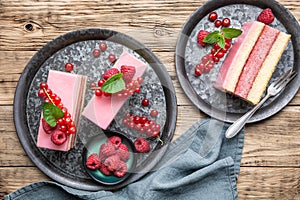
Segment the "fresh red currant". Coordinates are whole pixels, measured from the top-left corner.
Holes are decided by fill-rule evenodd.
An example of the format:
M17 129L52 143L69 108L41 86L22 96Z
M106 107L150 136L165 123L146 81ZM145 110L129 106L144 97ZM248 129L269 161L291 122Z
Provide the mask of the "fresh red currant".
M114 54L109 54L108 58L111 63L115 62L116 60L116 58Z
M61 98L57 96L54 98L53 99L53 100L55 104L56 105L57 105L61 102Z
M100 57L101 53L102 52L98 49L94 49L93 52L93 56L97 58L98 57Z
M140 88L138 86L135 90L136 93L140 93Z
M158 116L158 111L157 110L153 110L150 112L150 116L154 118Z
M224 56L224 52L220 51L216 54L216 57L221 58Z
M107 97L111 96L111 93L103 92L103 94L106 98Z
M67 126L65 125L61 125L60 128L60 130L64 132L67 131Z
M149 100L146 98L145 97L142 101L142 105L144 106L148 106L149 104Z
M225 27L226 27L230 26L230 22L231 23L229 18L224 18L222 21L222 26Z
M102 96L102 92L103 94L102 90L98 89L96 89L95 92L95 96L99 96L97 97Z
M216 20L214 24L215 24L215 28L216 26L217 28L221 26L222 24L223 23L219 20Z
M73 64L69 62L65 64L65 70L69 72L73 70L74 68Z
M99 47L101 51L106 51L107 47L107 44L104 42L100 42Z
M43 98L45 95L43 88L42 90L41 88L38 92L38 96L41 98Z
M225 45L225 49L229 49L231 46L230 42L226 42Z
M71 134L75 134L76 132L76 127L74 126L72 126L68 129L70 135Z
M215 62L219 62L219 58L218 57L214 57L213 60Z
M105 82L105 80L103 79L98 81L98 86L101 87L102 87L102 86Z
M212 12L208 14L210 15L208 17L209 21L214 22L218 17L218 16L216 12Z
M91 89L95 87L96 87L96 83L92 82L91 84L90 82L89 88Z
M143 124L144 124L148 121L147 117L143 116L140 118L140 123Z
M219 47L218 43L215 43L213 47L213 49L217 50L220 49L220 45ZM215 52L216 54L216 51Z
M48 84L46 82L42 82L41 84L40 82L40 89L46 89L47 91L48 87Z
M195 74L196 76L200 76L202 74L202 70L201 70L198 68L195 69Z

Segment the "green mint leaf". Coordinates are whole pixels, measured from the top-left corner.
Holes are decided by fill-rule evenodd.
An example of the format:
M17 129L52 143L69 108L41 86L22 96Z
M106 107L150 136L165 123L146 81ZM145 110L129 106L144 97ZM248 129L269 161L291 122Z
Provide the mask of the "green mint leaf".
M224 36L220 36L218 39L217 44L223 49L225 46L225 40Z
M64 115L63 111L61 109L54 105L46 102L44 102L42 106L43 116L43 117L48 124L52 127L55 127L57 119L62 118Z
M213 44L217 42L220 35L220 31L215 31L210 33L204 37L203 42L210 44Z
M222 28L222 30L224 37L229 39L238 37L238 36L242 34L242 30L233 28Z
M122 80L123 74L121 73L117 74L116 74L111 77L102 85L101 90L108 93L116 93L124 89L125 89L125 83L123 79Z

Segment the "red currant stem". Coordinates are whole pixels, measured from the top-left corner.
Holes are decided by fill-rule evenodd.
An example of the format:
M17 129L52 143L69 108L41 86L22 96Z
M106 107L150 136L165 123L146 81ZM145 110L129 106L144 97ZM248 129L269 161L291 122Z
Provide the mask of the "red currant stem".
M91 87L89 88L93 90L100 89L101 91L101 87L99 87L95 86L97 87Z
M222 48L218 48L218 49L214 55L215 57L219 51L221 51Z
M47 96L53 105L55 105L55 103L54 102L45 88L43 88L44 92Z
M161 136L157 136L157 140L161 143L162 146L164 143L164 141L159 137Z

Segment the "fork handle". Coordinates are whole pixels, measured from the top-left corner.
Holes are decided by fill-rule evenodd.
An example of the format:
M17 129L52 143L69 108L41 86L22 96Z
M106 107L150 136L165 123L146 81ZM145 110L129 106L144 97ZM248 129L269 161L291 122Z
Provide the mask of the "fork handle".
M267 94L257 105L245 114L231 125L227 130L225 134L226 138L231 138L235 136L244 126L251 116L256 112L258 108L260 108L263 103L271 96Z

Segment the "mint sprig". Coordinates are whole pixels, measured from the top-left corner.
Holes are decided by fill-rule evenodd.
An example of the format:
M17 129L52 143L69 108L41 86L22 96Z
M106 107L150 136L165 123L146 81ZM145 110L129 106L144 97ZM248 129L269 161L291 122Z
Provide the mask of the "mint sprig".
M50 103L44 102L42 106L43 116L44 119L51 127L55 127L56 125L57 119L62 118L64 115L63 111L61 109L54 105Z
M223 28L220 30L214 31L206 36L204 37L203 42L210 44L212 44L216 43L222 48L226 47L225 46L225 39L230 39L235 38L242 34L242 30L233 28Z
M125 90L125 83L123 79L122 80L123 74L124 73L119 73L112 76L108 79L107 79L103 85L102 84L101 90L108 93L116 93L122 91L124 88Z

